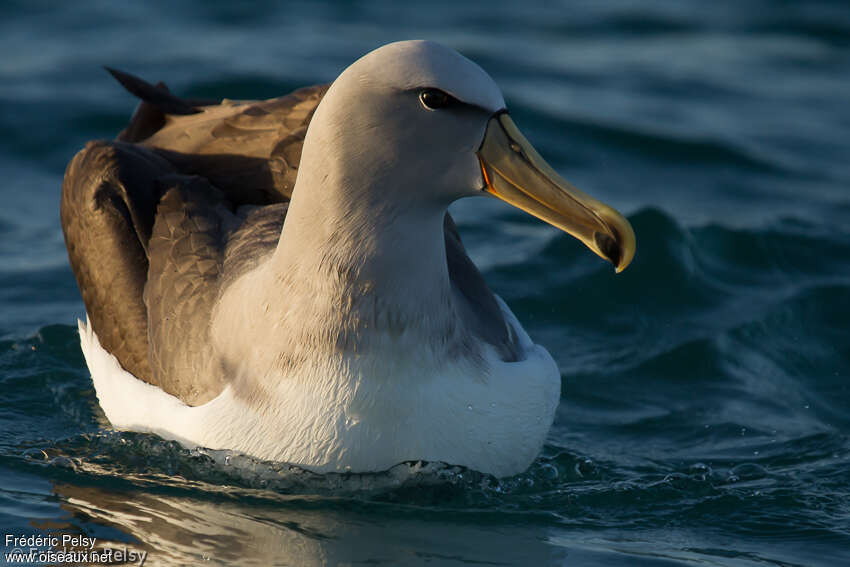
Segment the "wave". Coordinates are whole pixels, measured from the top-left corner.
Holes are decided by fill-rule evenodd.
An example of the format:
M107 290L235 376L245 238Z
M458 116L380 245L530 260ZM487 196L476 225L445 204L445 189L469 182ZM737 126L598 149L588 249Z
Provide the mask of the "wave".
M688 137L660 130L649 130L634 124L618 123L607 123L588 117L565 117L537 108L531 109L518 105L519 111L537 116L536 121L545 122L551 131L568 132L571 139L580 139L582 144L599 145L605 147L613 147L621 150L633 159L638 156L666 161L670 163L687 164L692 168L726 166L736 167L748 171L770 174L786 174L792 172L786 165L761 153L757 154L751 150L727 140L717 140L708 138ZM560 156L556 144L549 144L551 150L547 152L567 160L568 156Z

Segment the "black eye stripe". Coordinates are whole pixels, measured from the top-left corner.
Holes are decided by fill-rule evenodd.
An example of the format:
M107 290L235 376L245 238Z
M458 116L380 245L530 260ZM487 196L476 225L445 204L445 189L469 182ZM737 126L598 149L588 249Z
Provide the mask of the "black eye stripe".
M431 110L436 110L453 106L458 105L459 101L450 95L441 90L432 88L427 88L420 91L419 98L423 106Z

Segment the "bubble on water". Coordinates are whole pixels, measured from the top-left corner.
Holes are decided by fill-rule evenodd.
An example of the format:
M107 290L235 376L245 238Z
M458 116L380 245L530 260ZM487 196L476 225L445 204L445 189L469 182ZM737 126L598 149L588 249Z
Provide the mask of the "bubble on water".
M553 481L557 481L560 475L557 467L549 463L545 463L540 465L539 469L542 475L546 480Z
M595 471L595 466L592 460L588 458L584 458L575 463L574 470L578 476L583 478L594 473Z

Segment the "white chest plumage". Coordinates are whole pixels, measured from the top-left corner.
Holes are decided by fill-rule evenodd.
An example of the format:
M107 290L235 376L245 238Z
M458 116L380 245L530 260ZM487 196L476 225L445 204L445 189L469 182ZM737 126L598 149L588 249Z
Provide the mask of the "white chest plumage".
M501 476L519 473L531 463L543 444L559 400L560 376L552 357L541 347L532 343L507 307L501 304L509 324L513 326L526 353L522 361L507 363L486 355L487 374L475 373L471 366L439 364L427 365L421 359L398 375L405 362L394 361L393 375L363 375L358 369L363 367L351 359L342 364L318 360L302 371L310 373L309 379L283 376L270 382L278 385L251 400L227 387L220 395L203 406L191 407L128 374L100 345L90 326L80 323L82 346L101 406L110 422L118 429L152 432L187 445L236 450L258 458L292 463L317 472L346 471L381 471L407 460L442 461ZM381 365L368 364L374 373Z

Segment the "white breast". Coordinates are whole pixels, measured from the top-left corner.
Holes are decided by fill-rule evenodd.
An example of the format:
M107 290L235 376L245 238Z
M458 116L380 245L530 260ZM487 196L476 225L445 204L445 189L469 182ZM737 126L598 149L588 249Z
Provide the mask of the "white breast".
M507 306L499 300L506 319L513 327L527 355L521 362L505 363L487 350L488 374L482 375L479 368L461 363L450 365L397 353L385 364L349 359L338 362L317 360L299 371L310 373L309 379L282 376L266 377L265 383L277 385L260 404L246 402L228 387L219 396L202 406L190 407L156 387L144 383L122 369L115 358L101 347L90 325L80 322L81 343L100 403L108 419L118 429L152 432L190 446L236 450L261 459L288 462L318 472L341 471L381 471L407 460L441 461L504 477L524 471L539 452L554 417L560 394L560 373L546 349L532 343ZM262 373L262 369L241 368L237 371Z

